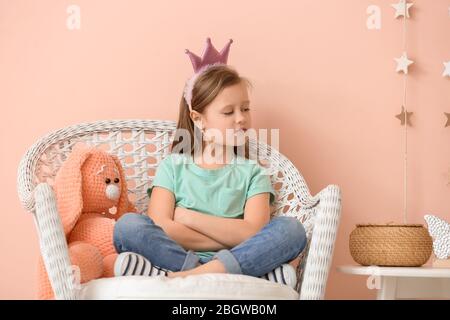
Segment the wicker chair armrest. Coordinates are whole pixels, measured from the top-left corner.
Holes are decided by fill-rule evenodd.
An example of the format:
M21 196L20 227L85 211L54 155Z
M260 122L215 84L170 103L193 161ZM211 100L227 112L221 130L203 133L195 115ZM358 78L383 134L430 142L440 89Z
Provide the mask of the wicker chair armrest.
M74 280L75 275L71 263L66 239L60 217L57 210L56 198L52 188L48 183L39 183L34 190L35 206L34 216L39 238L40 249L48 276L55 295L55 299L76 299L78 286Z
M311 240L308 256L306 262L300 296L300 300L324 299L325 291L329 272L331 265L336 238L339 225L341 209L341 195L339 187L335 185L330 185L319 192L318 196L320 200L318 204Z

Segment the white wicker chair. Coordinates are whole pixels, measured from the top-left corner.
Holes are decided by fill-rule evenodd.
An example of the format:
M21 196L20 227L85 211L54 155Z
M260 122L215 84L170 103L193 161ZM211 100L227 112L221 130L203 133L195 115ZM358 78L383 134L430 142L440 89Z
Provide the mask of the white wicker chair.
M53 288L57 299L80 299L79 290L74 283L72 270L65 237L56 207L52 184L57 171L70 152L73 145L80 141L97 146L119 157L126 173L130 199L141 214L146 212L148 203L147 188L151 186L152 180L158 164L169 152L169 148L174 136L176 125L174 121L142 120L111 120L75 125L55 131L41 138L23 156L18 171L18 192L23 207L33 215L39 237L41 253ZM305 299L323 299L332 258L341 211L340 190L337 185L329 185L313 197L300 173L287 158L269 145L251 140L250 147L253 151L258 145L259 149L258 157L269 162L271 168L277 168L270 176L277 194L272 216L284 215L296 217L304 224L308 238L308 244L302 255L302 260L297 270L298 278L296 298ZM222 277L243 276L222 273ZM101 281L113 281L118 278L108 278ZM91 284L83 284L83 289ZM262 279L250 277L257 280L266 281ZM204 281L209 281L207 276Z

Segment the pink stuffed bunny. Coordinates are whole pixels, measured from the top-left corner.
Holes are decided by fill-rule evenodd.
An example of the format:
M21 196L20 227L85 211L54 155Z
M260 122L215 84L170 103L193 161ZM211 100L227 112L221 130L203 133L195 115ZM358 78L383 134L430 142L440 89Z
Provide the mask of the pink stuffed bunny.
M129 201L127 195L127 187L123 169L119 160L116 156L94 147L88 147L82 144L77 144L56 175L54 187L57 200L57 206L65 232L72 264L80 267L80 282L84 283L96 278L113 276L113 267L117 254L113 244L113 230L115 221L127 212L136 212L135 208ZM41 257L39 265L39 278L38 293L39 299L52 299L54 295Z

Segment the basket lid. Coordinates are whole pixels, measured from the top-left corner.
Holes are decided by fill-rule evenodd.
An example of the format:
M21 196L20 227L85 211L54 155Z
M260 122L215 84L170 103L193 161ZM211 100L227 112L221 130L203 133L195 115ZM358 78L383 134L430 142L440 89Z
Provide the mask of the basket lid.
M356 224L356 227L422 227L425 225L421 224L395 224L392 222L385 224Z

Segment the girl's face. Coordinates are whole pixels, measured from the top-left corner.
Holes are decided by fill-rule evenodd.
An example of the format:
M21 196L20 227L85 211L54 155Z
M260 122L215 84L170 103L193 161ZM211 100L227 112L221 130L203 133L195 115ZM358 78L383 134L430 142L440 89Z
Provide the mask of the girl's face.
M206 107L203 113L198 115L197 121L202 120L202 127L205 128L205 140L209 140L214 139L214 143L225 146L239 146L245 144L246 136L245 131L251 127L250 103L248 95L248 91L245 83L241 81L240 83L227 87Z

